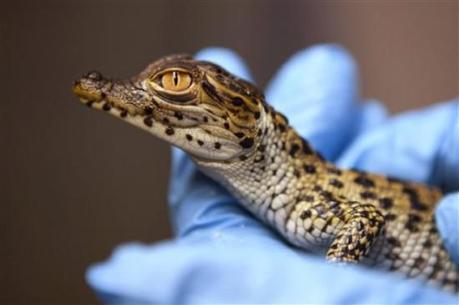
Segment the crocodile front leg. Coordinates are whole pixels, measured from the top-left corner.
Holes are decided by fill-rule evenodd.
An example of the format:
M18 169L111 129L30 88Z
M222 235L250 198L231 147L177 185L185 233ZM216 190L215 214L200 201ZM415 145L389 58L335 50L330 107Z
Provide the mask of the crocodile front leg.
M303 248L311 250L323 249L327 249L327 260L334 262L351 263L355 263L361 260L364 256L368 254L376 238L381 232L384 226L384 216L372 205L348 200L342 197L338 198L331 196L327 191L320 191L320 196L315 196L307 195L303 196L299 202L295 204L288 218L285 235L293 243Z
M382 230L384 225L384 217L373 205L367 204L362 204L358 202L352 202L344 216L344 225L333 241L327 252L326 258L330 261L337 262L351 262L356 263L363 257L367 255L376 238Z

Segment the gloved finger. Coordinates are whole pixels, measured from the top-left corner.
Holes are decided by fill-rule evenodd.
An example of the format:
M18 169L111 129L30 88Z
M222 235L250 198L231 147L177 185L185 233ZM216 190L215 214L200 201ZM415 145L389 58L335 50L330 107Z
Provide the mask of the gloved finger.
M228 192L197 170L197 168L188 156L181 150L174 148L172 150L172 167L169 194L169 201L171 208L172 223L177 234L181 236L188 234L197 228L216 228L220 226L245 225L253 223L252 219L248 217L246 212L242 209ZM245 64L239 56L230 50L221 48L207 48L197 53L196 58L202 60L207 60L218 64L232 73L249 80L251 79L250 73Z
M459 190L459 99L457 99L451 103L451 114L449 126L450 129L445 128L444 140L438 151L435 166L431 178L431 182L441 187L445 192L455 191Z
M87 274L87 282L103 296L111 296L107 303L114 300L121 302L116 304L131 304L135 301L145 304L182 304L197 303L201 304L238 303L278 303L369 304L402 304L449 303L455 301L454 297L427 287L419 281L408 281L393 274L379 272L358 267L339 268L311 258L283 245L271 238L264 238L241 232L234 232L229 242L215 240L211 242L190 243L183 240L153 246L129 245L117 250L108 262L92 267Z
M446 248L453 259L459 266L459 192L451 194L442 199L437 208L435 215L437 227L443 239Z
M341 47L329 44L316 46L300 51L285 63L270 83L266 91L267 100L279 111L285 114L289 119L292 126L329 160L335 160L356 134L360 125L362 107L359 103L358 73L356 65L350 55Z
M447 103L437 104L426 109L407 112L394 117L385 123L360 135L338 160L338 164L343 167L353 167L397 177L403 179L441 185L442 181L449 180L449 190L459 190L459 158L457 152L459 148L459 134L457 125L459 121L458 113L459 99Z

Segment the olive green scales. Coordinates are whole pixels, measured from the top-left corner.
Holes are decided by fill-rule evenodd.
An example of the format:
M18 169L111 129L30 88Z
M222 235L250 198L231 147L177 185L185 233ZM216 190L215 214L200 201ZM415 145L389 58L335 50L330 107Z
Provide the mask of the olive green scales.
M378 268L400 272L409 277L420 277L433 284L451 291L459 291L459 270L448 254L437 231L433 215L435 206L442 196L440 190L420 184L407 182L361 171L339 169L333 164L324 160L289 124L287 118L267 104L262 93L250 83L234 76L215 64L195 60L189 55L172 55L154 62L136 77L124 81L112 80L92 71L74 83L73 92L89 107L102 110L145 130L187 152L202 171L223 185L237 198L239 202L259 219L273 228L290 243L304 249L324 254L329 261L344 263L361 263Z

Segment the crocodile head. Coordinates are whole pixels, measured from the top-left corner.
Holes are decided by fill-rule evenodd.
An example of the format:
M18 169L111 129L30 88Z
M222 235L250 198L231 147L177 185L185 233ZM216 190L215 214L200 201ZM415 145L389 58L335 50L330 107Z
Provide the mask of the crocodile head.
M254 151L263 127L263 121L269 109L264 102L263 94L251 84L231 74L215 64L203 61L198 61L187 55L173 55L159 59L148 66L143 72L129 80L112 80L95 71L88 73L74 83L73 91L81 101L91 108L102 110L145 130L183 149L199 160L220 161L230 161Z

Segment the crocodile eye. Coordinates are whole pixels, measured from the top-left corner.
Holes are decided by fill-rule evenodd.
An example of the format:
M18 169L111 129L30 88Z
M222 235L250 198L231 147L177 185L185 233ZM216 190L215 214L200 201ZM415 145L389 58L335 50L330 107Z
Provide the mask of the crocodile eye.
M160 80L160 84L164 89L174 91L182 91L190 87L191 83L191 75L188 73L181 71L170 71L161 75Z

